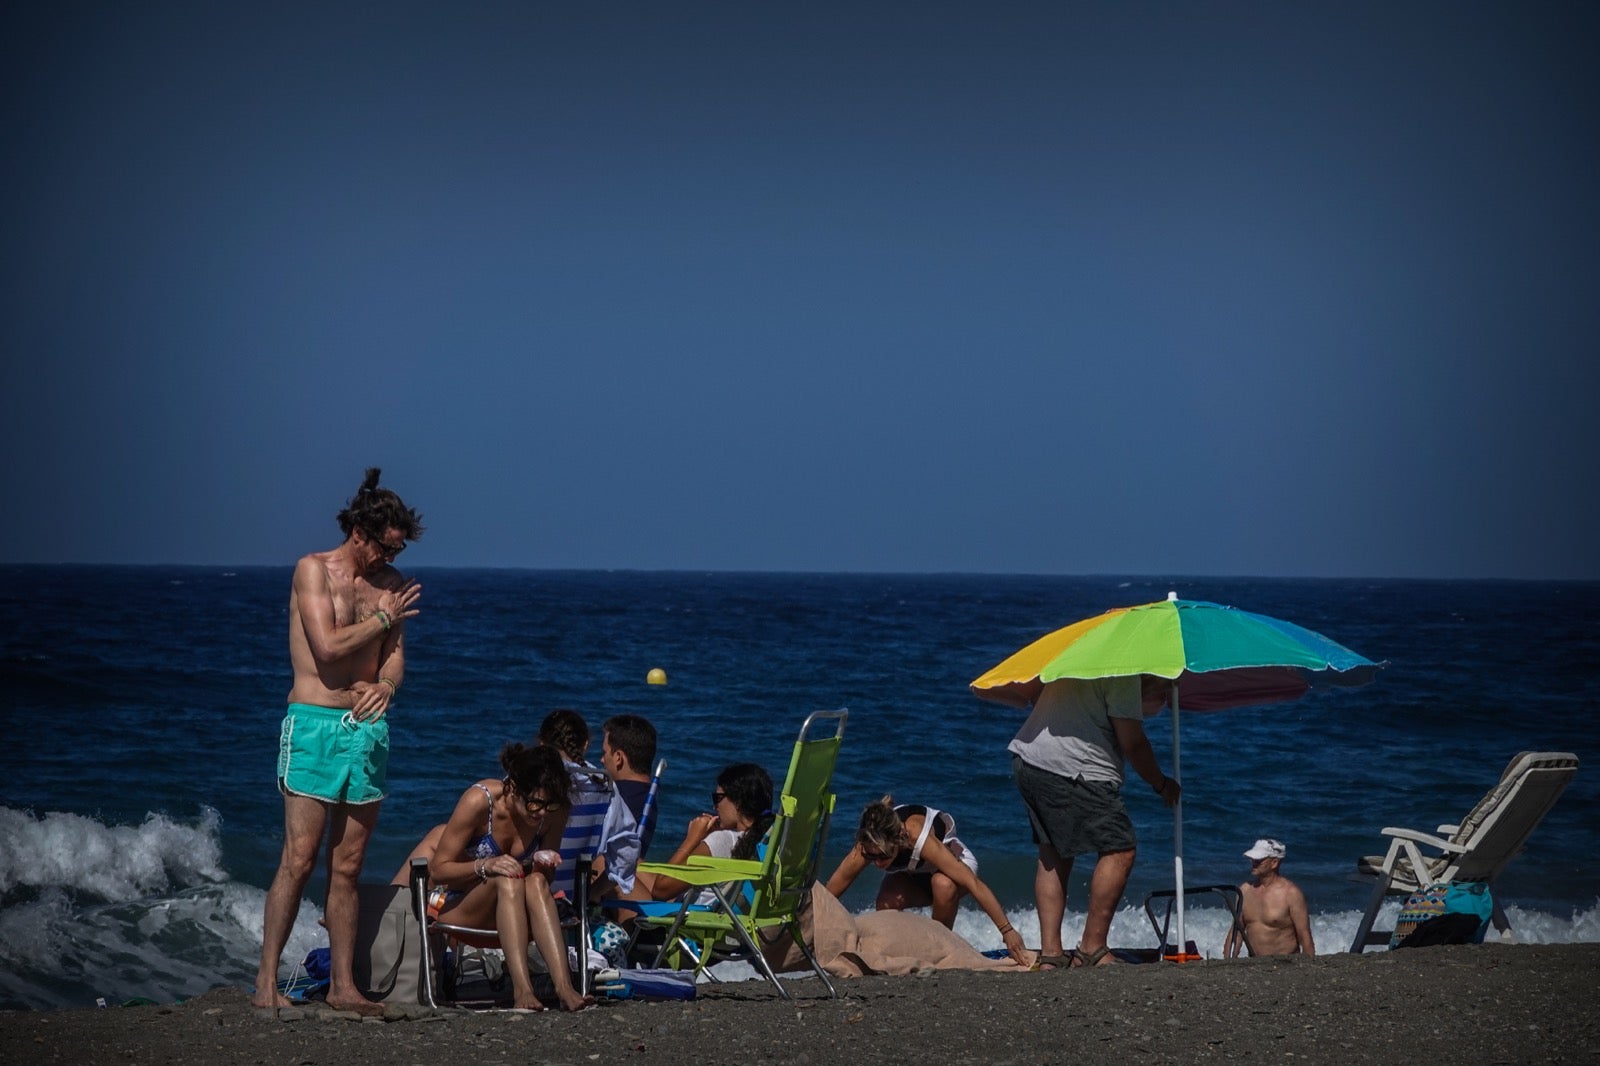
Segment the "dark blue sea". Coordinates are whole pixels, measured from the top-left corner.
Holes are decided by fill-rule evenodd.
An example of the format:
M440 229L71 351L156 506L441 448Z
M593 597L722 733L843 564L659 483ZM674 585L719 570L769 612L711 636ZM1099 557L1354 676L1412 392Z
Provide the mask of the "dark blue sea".
M796 731L809 710L844 706L850 713L836 780L840 801L823 874L844 850L860 806L884 793L949 809L1015 924L1036 945L1031 843L1004 752L1023 715L972 697L967 682L1042 633L1107 608L1164 599L1168 591L1294 620L1388 665L1366 688L1317 690L1295 704L1182 717L1186 882L1238 882L1248 871L1240 853L1259 835L1287 842L1286 872L1308 892L1319 949L1346 950L1367 889L1349 879L1356 856L1382 850L1381 826L1429 829L1461 817L1521 749L1574 751L1583 763L1575 782L1497 886L1521 941L1600 940L1600 718L1600 583L422 570L423 613L407 625L407 682L392 712L391 788L367 862L368 879L386 881L424 830L447 815L466 783L494 772L501 744L530 736L549 709L572 706L595 726L615 712L643 713L657 723L667 761L657 853L668 852L725 762L759 760L780 780ZM259 944L262 901L281 846L281 801L273 785L277 731L289 685L286 643L290 568L0 567L0 1007L53 1007L184 998L219 984L250 985ZM1112 943L1155 946L1142 898L1172 883L1172 819L1157 799L1135 783L1127 793L1142 845ZM313 881L285 959L292 961L320 943L321 876ZM1221 943L1222 913L1193 900L1188 933L1208 955ZM956 927L982 950L999 946L992 925L968 902ZM1146 726L1169 771L1172 724L1166 711ZM875 887L871 871L845 899L853 909L870 908ZM1078 870L1067 923L1081 927L1086 869ZM667 671L667 686L645 684L652 667Z

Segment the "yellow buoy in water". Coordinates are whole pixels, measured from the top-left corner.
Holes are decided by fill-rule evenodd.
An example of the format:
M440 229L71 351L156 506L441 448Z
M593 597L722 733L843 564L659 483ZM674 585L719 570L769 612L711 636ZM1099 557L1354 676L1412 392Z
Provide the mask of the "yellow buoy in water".
M647 675L647 683L651 685L667 685L667 676L664 670L660 668L651 668Z

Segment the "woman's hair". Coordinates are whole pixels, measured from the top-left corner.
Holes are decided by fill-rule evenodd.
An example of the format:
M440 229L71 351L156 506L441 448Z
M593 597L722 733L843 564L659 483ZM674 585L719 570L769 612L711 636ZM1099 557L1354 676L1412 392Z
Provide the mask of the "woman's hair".
M854 841L864 849L886 855L893 855L913 843L894 809L893 796L885 794L880 800L868 804L863 810Z
M515 742L505 745L500 754L500 762L513 789L524 797L531 798L542 790L550 801L564 808L569 802L569 776L555 748L538 745L530 746Z
M359 528L372 540L381 542L389 527L398 530L406 541L419 539L424 531L420 513L407 507L398 495L391 490L377 487L382 468L367 468L363 483L355 495L337 516L337 520L344 535L348 538L355 529Z
M744 817L752 819L752 824L742 835L732 850L732 857L738 859L753 859L758 845L773 821L773 784L771 778L763 768L753 762L729 765L718 774L717 784L727 798Z
M591 740L590 730L582 716L573 710L562 708L551 712L543 721L538 732L538 741L542 744L551 746L573 762L582 762Z

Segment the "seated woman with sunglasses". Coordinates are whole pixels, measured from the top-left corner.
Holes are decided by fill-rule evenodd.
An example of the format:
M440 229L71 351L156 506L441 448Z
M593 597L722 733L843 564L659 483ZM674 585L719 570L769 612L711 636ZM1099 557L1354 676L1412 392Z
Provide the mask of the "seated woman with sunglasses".
M448 924L497 930L517 1009L541 1010L545 1006L534 994L526 951L531 940L546 961L563 1010L580 1010L593 1000L576 992L567 963L567 954L548 880L559 864L559 847L569 801L569 777L555 748L512 743L504 747L499 758L506 776L477 782L465 790L447 823L432 830L410 855L394 883L403 883L412 858L428 858L430 885L428 909L431 916Z
M682 841L668 862L681 865L692 855L745 859L754 857L758 846L773 821L773 783L766 771L756 764L742 763L728 766L718 775L717 786L710 795L712 811L691 819ZM629 898L641 900L678 900L692 886L671 877L639 871ZM714 898L712 889L702 889L696 903L708 906Z
M946 812L916 804L895 805L888 795L864 808L853 846L827 881L827 891L839 899L869 864L879 866L886 874L876 898L876 910L902 910L929 905L932 918L951 929L962 897L969 894L995 923L1011 956L1025 967L1034 961L991 890L977 876L978 860L954 834L955 820Z

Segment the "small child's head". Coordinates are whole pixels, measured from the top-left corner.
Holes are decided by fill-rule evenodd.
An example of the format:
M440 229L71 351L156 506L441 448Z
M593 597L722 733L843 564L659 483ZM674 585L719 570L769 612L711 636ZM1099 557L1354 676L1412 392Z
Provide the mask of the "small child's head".
M657 742L656 730L649 720L641 716L629 714L612 716L603 723L603 735L602 750L603 758L609 759L613 753L619 754L625 760L627 768L637 773L649 773L655 761Z
M881 799L869 804L864 808L856 835L855 841L869 862L878 863L890 860L911 843L903 824L895 813L892 795L884 795Z
M590 743L590 732L586 722L576 711L562 708L552 712L542 721L537 738L539 743L554 748L572 762L583 762Z

